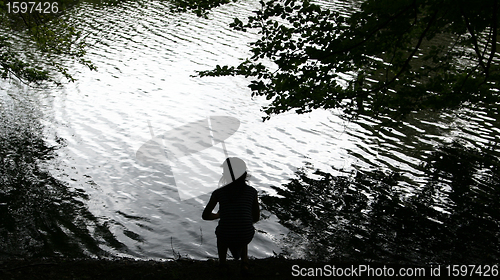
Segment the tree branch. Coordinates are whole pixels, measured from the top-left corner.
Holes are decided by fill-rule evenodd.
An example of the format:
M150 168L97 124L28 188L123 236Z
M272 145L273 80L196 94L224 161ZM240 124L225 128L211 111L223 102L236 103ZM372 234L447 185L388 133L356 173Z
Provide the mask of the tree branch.
M407 58L400 70L390 81L374 89L369 91L369 92L373 92L378 91L391 84L401 75L408 66L413 57L419 49L420 46L425 36L429 30L437 16L438 12L437 10L432 16L427 24L426 28L424 30L420 36L418 41L416 45L411 53Z
M28 29L31 29L31 23L30 25L29 21L27 21L23 15L23 13L19 13L19 15L23 21L25 25Z
M485 64L484 66L483 57L479 49L477 37L476 38L475 33L468 19L468 18L463 10L463 7L461 7L460 10L464 19L467 29L471 35L472 39L473 46L477 56L478 56L478 60L479 64L486 72L487 69Z
M492 26L491 25L492 31L492 43L490 55L485 69L486 73L485 74L485 80L488 79L489 75L489 70L493 59L496 53L497 36L497 32L498 10L498 0L495 0L493 5Z

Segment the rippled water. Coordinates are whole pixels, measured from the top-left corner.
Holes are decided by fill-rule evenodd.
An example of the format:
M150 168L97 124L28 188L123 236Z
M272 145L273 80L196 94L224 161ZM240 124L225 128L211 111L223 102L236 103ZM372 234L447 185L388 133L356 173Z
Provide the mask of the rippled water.
M61 88L41 89L28 88L4 81L0 85L3 101L15 103L22 99L24 106L37 106L43 114L42 120L46 141L55 144L60 137L66 145L58 150L51 172L74 189L82 189L91 197L87 202L90 212L106 221L111 231L130 250L125 253L106 247L108 252L144 258L170 258L179 255L200 259L217 257L215 231L216 222L201 221L201 213L209 198L209 194L186 200L180 199L172 170L168 163L158 165L153 168L143 166L136 159L135 152L154 135L160 135L187 123L216 115L235 117L241 122L239 130L225 142L229 155L241 157L246 161L251 177L250 183L260 191L275 192L269 187L285 184L299 168L309 163L326 172L349 171L362 168L402 170L407 183L399 187L411 194L422 179L419 163L437 146L457 138L465 140L470 146L485 147L499 142L498 108L467 109L437 114L421 113L398 125L384 126L384 120L363 119L350 123L343 121L332 112L318 110L307 115L283 114L263 123L260 109L266 100L251 97L246 80L240 77L202 78L190 77L198 70L210 69L219 64L234 65L249 54L248 43L258 35L232 31L228 25L236 15L243 18L259 5L257 1L244 1L217 8L205 19L189 14L172 14L164 1L127 1L114 6L105 7L82 4L70 15L89 35L90 48L88 57L98 68L97 73L76 65L68 65L78 80ZM288 231L272 217L255 224L258 232L249 247L249 255L260 258L280 252L280 240ZM220 147L214 147L212 151L201 155L201 160L186 163L194 170L201 170L207 157L225 159ZM344 3L334 3L339 10ZM216 189L217 181L209 188ZM205 184L200 178L198 183Z

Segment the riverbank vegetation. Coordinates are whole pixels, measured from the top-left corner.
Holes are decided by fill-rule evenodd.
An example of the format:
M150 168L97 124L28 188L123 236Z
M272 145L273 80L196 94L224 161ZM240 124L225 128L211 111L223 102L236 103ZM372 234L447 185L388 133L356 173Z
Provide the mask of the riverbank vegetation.
M44 3L50 3L50 7L36 6L44 1L21 2L17 1L6 0L0 2L0 77L4 79L14 79L29 84L39 84L45 80L59 85L63 80L74 81L75 79L64 64L53 57L62 57L82 64L91 69L95 70L94 65L85 58L87 47L82 30L80 30L65 17L65 13L77 4L79 0L59 0Z

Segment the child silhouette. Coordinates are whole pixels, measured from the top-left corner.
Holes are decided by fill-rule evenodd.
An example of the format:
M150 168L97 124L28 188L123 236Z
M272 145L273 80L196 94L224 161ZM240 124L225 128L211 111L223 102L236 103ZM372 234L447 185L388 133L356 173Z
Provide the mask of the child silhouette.
M248 245L253 238L255 230L252 224L259 220L260 214L260 209L257 196L257 191L246 183L247 174L245 162L238 158L232 157L226 159L222 165L223 169L223 174L219 183L221 187L215 190L212 194L209 201L204 210L202 216L203 220L211 220L220 219L216 231L219 260L221 268L227 267L226 260L227 250L229 249L236 260L241 259L241 270L242 274L248 274ZM211 213L217 204L219 202L219 209L218 213Z

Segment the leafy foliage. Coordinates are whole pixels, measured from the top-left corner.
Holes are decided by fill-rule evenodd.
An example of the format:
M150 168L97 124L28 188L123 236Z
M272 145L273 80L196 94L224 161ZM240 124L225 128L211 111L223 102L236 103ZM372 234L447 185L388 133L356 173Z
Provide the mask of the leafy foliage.
M46 81L59 82L53 78L52 71L62 74L68 81L74 81L73 77L59 60L53 58L57 56L64 56L75 60L93 70L97 69L92 63L84 58L87 46L84 40L82 32L64 18L64 12L77 4L79 0L57 0L49 3L57 3L57 13L50 12L46 13L33 9L25 13L8 11L7 5L17 1L0 1L0 29L6 31L5 35L0 35L0 74L3 79L14 77L27 83ZM28 42L24 41L20 43L30 47L29 42L33 42L39 58L28 58L28 50L24 47L13 46L25 34L29 37ZM44 1L33 1L37 3ZM8 36L13 34L17 36Z
M11 75L13 75L20 79L28 82L32 82L44 80L48 80L49 78L48 71L44 70L39 67L32 67L27 63L23 62L15 52L10 51L10 45L5 38L0 37L0 74L3 79L7 79Z
M285 0L272 0L261 3L262 7L244 22L236 18L232 25L236 30L245 31L249 29L257 30L262 37L251 44L253 55L237 66L218 66L212 70L198 72L200 76L242 75L251 79L249 86L254 96L265 96L272 103L263 109L269 119L271 115L293 110L299 113L305 113L317 108L341 109L344 117L354 117L359 114L371 115L382 114L399 117L415 110L453 108L469 102L498 103L498 86L499 74L497 44L500 5L497 0L486 0L479 2L442 0L438 1L424 0L383 1L373 0L352 3L354 12L349 16L307 1Z

